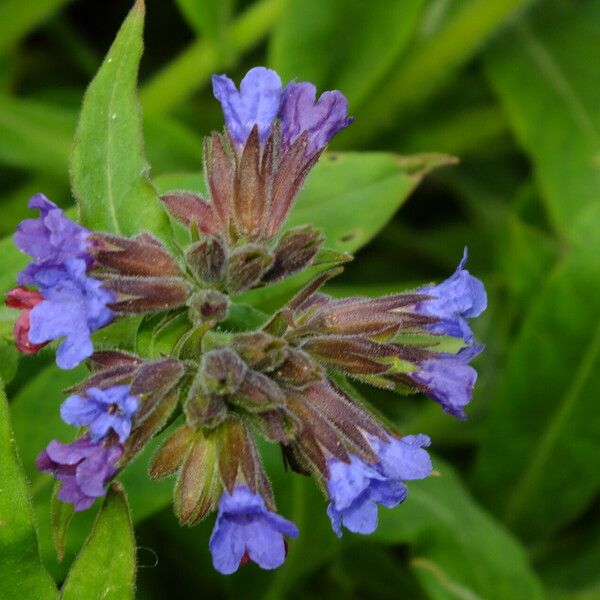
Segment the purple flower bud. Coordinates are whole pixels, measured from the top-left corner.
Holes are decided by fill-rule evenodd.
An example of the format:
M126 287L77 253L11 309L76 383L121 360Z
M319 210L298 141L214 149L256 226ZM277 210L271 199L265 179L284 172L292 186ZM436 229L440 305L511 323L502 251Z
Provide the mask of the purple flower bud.
M237 486L231 495L224 491L219 502L217 519L209 544L215 569L224 574L230 574L236 571L246 554L263 569L275 569L283 564L286 553L284 535L295 538L300 534L294 523L267 509L264 499L258 494L252 493L246 486Z
M92 258L87 249L87 238L90 232L78 224L65 217L62 210L40 193L33 196L29 201L28 205L30 209L40 209L40 214L38 218L25 220L18 227L13 239L16 246L31 257L32 261L18 276L18 284L23 285L33 285L36 274L43 270L63 268L66 261L71 258L78 258L84 260L87 266L92 265Z
M416 305L415 311L420 314L440 318L439 322L425 326L432 332L464 339L467 344L473 343L473 334L466 320L468 318L479 316L487 307L487 295L482 282L470 274L464 267L468 257L467 249L465 248L463 257L453 275L437 286L424 286L417 291L432 296L431 300L422 301Z
M311 155L324 148L335 135L353 122L353 118L347 116L348 102L342 93L338 91L326 91L316 101L316 88L313 84L305 82L300 83L290 82L283 91L283 99L279 115L284 147L289 147L306 131L308 135L307 155Z
M341 525L354 533L369 534L376 530L378 523L378 504L392 509L406 499L407 489L403 481L425 478L430 474L432 467L428 453L421 448L430 444L429 437L422 435L401 437L401 439L390 438L388 443L375 438L370 439L374 451L380 459L378 463L371 465L354 455L350 455L351 462L348 464L336 459L329 460L329 476L327 487L331 502L327 511L334 530L338 537L342 536Z
M127 439L131 431L132 419L138 408L139 404L138 398L130 393L129 386L121 385L104 389L96 388L87 389L84 395L72 395L63 402L60 410L62 419L68 424L76 426L89 426L89 436L93 442L97 442L105 438L111 430L117 434L122 445Z
M236 143L243 145L246 141L253 127L257 124L260 141L264 141L268 135L280 108L282 88L281 80L275 71L262 67L251 68L241 82L239 92L231 79L224 75L213 75L212 80L214 97L221 103L228 132Z
M38 304L31 310L29 338L32 343L38 344L64 338L57 351L57 365L63 369L72 369L93 353L93 346L90 336L92 332L108 324L115 315L106 305L114 301L114 295L101 287L101 282L86 276L86 264L84 260L76 258L68 258L64 264L64 268L46 268L35 273L31 282L40 288L45 301Z
M51 442L46 449L38 455L36 463L39 470L45 472L52 473L56 479L63 482L57 497L64 502L73 503L76 511L82 511L90 507L96 498L105 495L105 484L113 477L117 470L115 464L123 453L122 447L115 445L106 447L101 444L93 442L86 436L68 445L63 444L55 440Z
M409 374L415 381L425 387L425 393L441 404L446 412L462 419L466 418L463 407L469 403L472 397L473 389L477 379L477 372L467 363L484 349L484 345L472 345L462 349L456 354L439 353L436 357L424 360L419 365L420 369Z

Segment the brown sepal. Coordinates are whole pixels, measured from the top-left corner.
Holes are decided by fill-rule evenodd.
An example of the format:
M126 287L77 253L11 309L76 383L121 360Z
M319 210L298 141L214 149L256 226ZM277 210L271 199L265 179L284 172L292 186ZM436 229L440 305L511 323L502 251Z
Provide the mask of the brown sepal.
M163 443L153 456L150 463L148 472L150 477L154 479L161 479L170 475L174 474L182 463L195 438L195 430L186 425L183 425L175 430Z
M124 446L124 453L118 464L122 467L129 463L144 447L148 441L158 433L166 423L178 404L178 396L175 391L164 398L145 419L139 426L135 426Z
M275 376L287 385L299 388L311 383L322 380L324 376L324 368L320 365L307 354L301 350L295 349L290 349L286 359L275 371Z
M143 359L135 355L121 351L115 350L103 350L99 351L95 351L90 357L87 362L90 369L93 373L113 367L124 365L139 365L143 363Z
M288 352L288 347L286 343L283 339L275 337L261 331L244 333L235 336L232 341L232 347L249 367L258 371L264 371L268 372L278 367L286 359Z
M260 282L264 274L269 268L273 260L272 256L266 248L257 244L250 244L236 249L230 254L226 278L226 288L229 293L233 294L237 294L251 288Z
M235 159L232 151L226 138L217 133L213 133L210 137L206 138L204 148L205 167L212 203L219 221L221 230L226 234L229 230L229 225L234 203L234 184L236 168Z
M216 449L212 439L208 439L197 433L182 463L174 490L174 508L180 523L191 526L197 523L216 508L221 489L219 481L216 457Z
M244 379L237 391L228 398L228 402L236 405L249 412L260 412L269 411L282 405L285 403L286 397L282 389L272 379L261 373L252 370L248 370Z
M184 279L178 278L146 277L142 278L128 277L106 280L102 285L117 295L117 300L107 306L118 313L142 313L166 310L185 306L192 290L189 285Z
M138 368L130 387L131 394L139 397L141 402L140 407L135 416L135 425L140 424L155 410L164 397L174 389L183 377L185 369L182 363L174 358L166 358L148 362Z
M310 265L322 246L324 238L320 230L311 226L303 226L286 231L278 242L273 252L274 258L273 263L261 280L266 283L272 283L278 281L306 268Z
M220 225L217 218L213 212L213 208L210 203L200 196L191 192L179 191L174 191L161 196L161 200L164 204L169 214L186 227L190 227L195 226L200 233L207 234L215 234L220 232Z
M93 233L90 237L90 251L97 264L107 271L125 276L143 276L166 277L181 276L182 272L177 262L168 252L162 243L148 234L134 238L126 238L104 233Z
M186 249L185 254L186 262L194 275L200 280L207 283L212 283L219 282L223 277L225 273L225 267L227 260L227 251L223 240L217 237L210 236L202 239Z

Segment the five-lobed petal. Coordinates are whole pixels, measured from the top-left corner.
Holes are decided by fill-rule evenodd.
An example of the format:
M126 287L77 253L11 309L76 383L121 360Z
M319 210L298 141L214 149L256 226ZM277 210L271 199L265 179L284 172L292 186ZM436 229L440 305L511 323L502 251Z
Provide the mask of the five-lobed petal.
M438 318L439 322L426 326L431 332L461 338L468 344L473 343L473 334L466 319L479 316L487 307L487 295L482 282L470 274L464 267L468 258L468 253L466 247L463 256L454 274L438 285L421 287L418 292L432 297L417 304L415 311L421 314Z
M58 347L56 360L59 367L65 369L72 369L92 354L93 348L91 333L106 325L113 319L114 313L106 306L115 300L113 294L101 287L101 282L86 276L86 262L76 258L66 259L64 269L49 269L37 271L32 281L40 288L44 301L38 304L31 310L29 338L34 345L65 338Z
M246 553L250 559L264 569L274 569L283 564L286 555L284 536L297 537L299 533L294 523L267 509L264 499L259 494L253 493L245 486L237 485L231 494L224 491L219 502L217 519L209 544L215 569L224 574L231 574L237 570Z
M138 398L131 394L127 385L119 385L104 389L96 388L87 389L84 394L72 395L63 402L60 411L62 419L67 423L74 426L89 426L89 435L92 441L97 442L105 438L112 429L117 435L121 444L125 442L130 434L132 426L132 419L138 408L139 404Z
M330 475L327 481L327 489L331 500L327 510L334 530L338 537L342 536L341 525L354 533L369 534L376 530L378 523L378 504L392 509L406 499L407 489L403 481L426 478L431 472L431 463L428 453L422 449L430 444L429 437L422 435L391 438L386 442L373 438L370 443L380 460L375 464L368 464L360 458L350 454L350 464L336 459L330 459L329 464Z
M52 473L56 479L62 482L58 497L62 502L73 503L76 511L83 511L90 507L96 498L105 495L105 484L113 477L117 470L115 465L123 453L121 446L117 445L105 446L100 443L93 442L89 437L85 436L70 444L63 444L55 440L51 442L46 449L38 455L36 463L39 470L45 472Z
M280 109L282 89L281 80L275 71L262 67L256 67L249 70L242 80L238 91L233 81L225 75L213 75L212 82L214 96L221 103L227 129L232 139L238 144L243 145L256 124L260 140L264 141L269 134L273 123Z

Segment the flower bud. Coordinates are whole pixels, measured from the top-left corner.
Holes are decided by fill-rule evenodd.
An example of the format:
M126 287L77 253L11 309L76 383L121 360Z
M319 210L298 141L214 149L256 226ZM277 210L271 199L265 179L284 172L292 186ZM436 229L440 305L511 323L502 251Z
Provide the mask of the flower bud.
M283 339L274 337L262 331L236 335L232 341L232 347L247 365L258 371L271 371L280 365L284 361L288 354L288 348L286 343Z
M235 250L230 254L226 280L226 287L228 292L232 294L236 294L251 288L260 281L272 262L273 258L267 249L257 244L250 244Z
M203 391L207 394L229 395L237 391L243 380L247 371L247 366L234 351L226 348L225 349L213 350L203 354L198 374Z
M219 323L227 318L229 303L229 297L215 290L202 290L193 294L189 301L189 315L192 322L197 325L203 325L207 323Z
M203 282L208 283L213 283L218 282L224 277L227 254L223 241L216 237L206 237L194 244L187 249L185 253L186 261L190 269L197 278Z

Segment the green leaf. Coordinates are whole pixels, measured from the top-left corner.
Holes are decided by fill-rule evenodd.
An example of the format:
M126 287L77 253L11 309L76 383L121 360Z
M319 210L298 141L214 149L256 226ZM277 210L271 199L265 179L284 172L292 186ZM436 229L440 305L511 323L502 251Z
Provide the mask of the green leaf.
M423 38L419 43L415 43L388 74L359 115L357 120L340 141L344 148L364 144L366 140L375 138L416 107L420 106L448 82L458 69L476 54L492 35L497 32L514 13L526 6L532 0L463 0L433 36ZM438 5L446 4L438 1Z
M583 212L600 199L600 70L596 67L600 60L600 20L588 19L575 4L560 2L546 2L530 17L522 17L500 40L486 58L487 73L502 102L519 141L534 163L536 177L543 195L549 215L555 228L568 235Z
M290 0L271 38L269 62L285 82L294 79L309 81L315 84L320 92L326 89L341 89L349 101L352 113L387 73L405 49L414 31L425 3L423 0L381 0L377 2L349 2L345 0Z
M138 0L123 24L100 69L86 92L71 157L71 174L74 193L78 201L82 224L90 228L132 236L143 230L151 231L167 241L170 235L169 223L147 175L148 167L143 152L141 116L136 87L137 75L143 44L144 3Z
M488 503L507 519L509 523L528 538L544 537L557 530L585 510L600 490L600 471L594 458L600 454L600 414L597 409L597 392L600 387L600 271L598 260L600 249L600 208L596 206L580 217L579 222L572 230L574 243L570 251L549 276L532 303L532 307L515 342L488 418L476 472L478 484Z
M91 600L125 600L134 598L136 561L136 545L126 497L121 484L113 483L110 487L90 535L70 571L62 590L61 599L66 600L79 600L83 598Z
M486 599L503 600L531 600L543 598L540 585L528 564L523 548L471 498L449 466L434 459L435 466L442 475L408 483L408 497L403 504L393 510L379 509L379 527L370 539L387 543L409 543L412 568L427 592L429 598L436 599L460 598L466 600Z
M67 3L67 0L29 0L26 4L19 0L4 0L0 5L0 22L2 25L2 35L0 35L0 53L9 48L23 36L38 26L62 6Z
M217 46L222 57L226 61L230 61L232 57L232 49L230 39L231 33L228 26L232 13L232 0L176 0L182 14L193 29L199 34L206 37Z
M5 591L9 589L12 598L34 598L38 599L55 598L57 594L54 583L41 563L34 518L27 481L23 475L12 431L9 407L0 380L0 482L2 489L0 496L0 554L3 558L0 562L0 580Z

